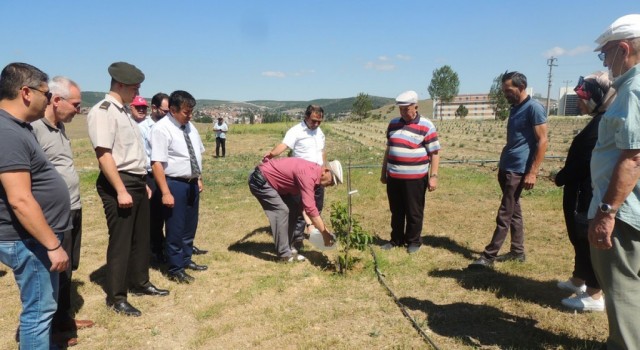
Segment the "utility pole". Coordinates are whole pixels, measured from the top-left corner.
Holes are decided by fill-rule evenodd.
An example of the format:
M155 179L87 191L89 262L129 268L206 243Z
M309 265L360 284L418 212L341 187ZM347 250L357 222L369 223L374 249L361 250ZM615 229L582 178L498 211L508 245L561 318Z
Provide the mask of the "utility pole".
M557 58L556 58L552 56L552 57L547 60L547 65L549 66L548 83L547 101L546 106L546 111L548 116L550 113L549 107L550 101L550 92L552 84L552 68L558 65L554 63L557 62Z
M566 80L562 82L565 83L565 90L563 108L563 116L566 116L566 107L568 99L568 85L573 81L567 80Z

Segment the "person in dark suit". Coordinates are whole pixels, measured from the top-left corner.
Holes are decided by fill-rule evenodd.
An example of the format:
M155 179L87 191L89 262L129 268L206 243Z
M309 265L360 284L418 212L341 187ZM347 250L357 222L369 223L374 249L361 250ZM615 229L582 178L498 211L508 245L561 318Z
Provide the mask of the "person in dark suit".
M585 77L580 77L578 84L574 90L579 98L578 106L582 114L592 115L593 119L576 135L571 144L564 166L556 175L555 182L557 186L564 186L563 193L563 210L569 239L574 248L575 254L573 275L566 281L560 281L557 285L560 289L573 292L577 295L562 300L563 305L573 309L584 311L604 311L604 301L599 283L596 279L591 262L588 237L588 229L587 214L592 197L590 169L591 154L597 140L600 119L615 96L615 91L611 86L611 82L607 72L597 72Z

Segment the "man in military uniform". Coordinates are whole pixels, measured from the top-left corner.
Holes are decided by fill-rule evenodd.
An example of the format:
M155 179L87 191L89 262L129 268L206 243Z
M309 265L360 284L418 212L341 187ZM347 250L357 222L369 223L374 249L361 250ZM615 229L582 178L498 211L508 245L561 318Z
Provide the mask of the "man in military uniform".
M106 300L107 306L127 316L140 316L141 312L127 302L127 290L131 289L134 294L161 296L169 295L169 291L156 288L149 280L149 190L146 184L146 156L140 133L135 121L129 116L125 108L139 93L139 88L145 77L143 73L135 66L125 62L115 62L107 69L112 78L109 93L91 109L88 115L89 136L96 154L101 171L96 183L96 188L103 202L109 233L106 268Z

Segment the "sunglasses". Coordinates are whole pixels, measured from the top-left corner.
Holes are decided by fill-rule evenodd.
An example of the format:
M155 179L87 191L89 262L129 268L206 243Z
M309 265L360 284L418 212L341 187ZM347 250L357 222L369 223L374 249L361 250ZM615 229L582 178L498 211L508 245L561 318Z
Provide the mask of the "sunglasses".
M80 108L81 104L81 102L78 102L72 103L67 99L63 97L60 97L61 99L66 101L66 102L70 104L77 110Z
M49 103L52 97L52 93L49 91L46 92L41 90L38 88L30 86L27 86L29 89L37 91L41 93L47 98L47 99Z

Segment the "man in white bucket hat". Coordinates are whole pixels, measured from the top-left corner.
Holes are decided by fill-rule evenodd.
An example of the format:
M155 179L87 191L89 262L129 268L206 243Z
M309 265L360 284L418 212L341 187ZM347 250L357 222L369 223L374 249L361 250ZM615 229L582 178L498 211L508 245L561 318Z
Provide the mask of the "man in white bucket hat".
M332 186L343 182L343 175L341 163L335 159L324 166L296 157L277 159L266 159L250 174L248 182L252 194L258 199L270 222L278 260L282 262L300 262L307 259L293 251L291 246L298 215L303 210L309 217L314 225L323 235L325 246L330 246L335 243L334 237L328 230L321 217L317 208L314 194L317 187Z
M591 171L593 194L588 216L591 221L589 231L592 263L597 278L605 294L605 306L609 323L609 335L606 346L608 350L619 349L640 349L640 317L640 294L640 213L640 33L640 14L632 14L621 17L615 21L596 39L598 56L609 69L617 96L603 116L598 129L598 140L592 154Z

